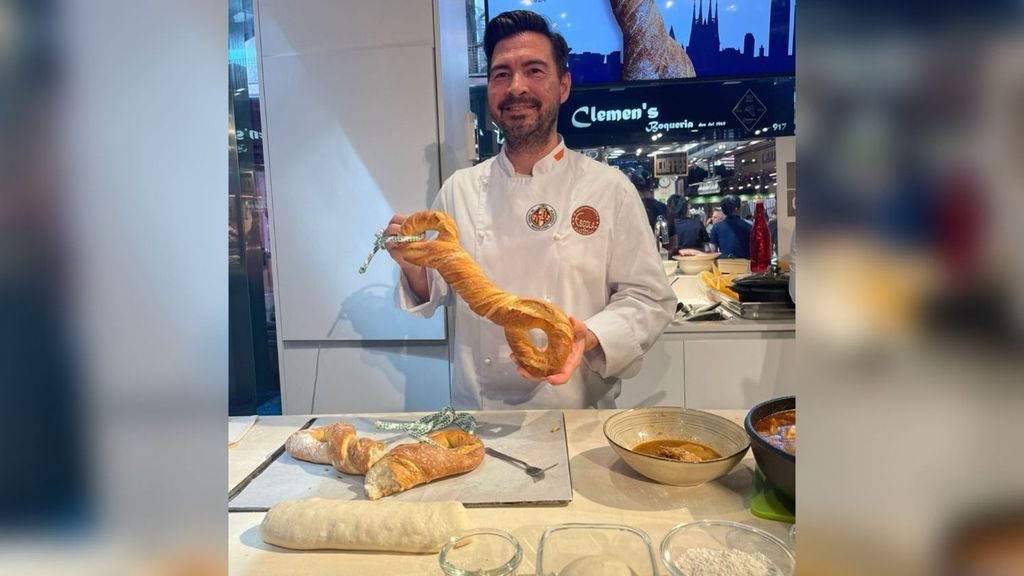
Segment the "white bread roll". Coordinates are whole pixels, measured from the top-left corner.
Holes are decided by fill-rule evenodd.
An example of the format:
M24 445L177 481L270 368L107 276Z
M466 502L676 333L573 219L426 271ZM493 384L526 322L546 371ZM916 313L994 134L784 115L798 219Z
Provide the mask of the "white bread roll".
M312 498L280 502L268 511L261 525L261 537L264 542L285 548L303 550L328 549L422 553L437 553L449 537L474 529L465 510L460 502L345 501Z

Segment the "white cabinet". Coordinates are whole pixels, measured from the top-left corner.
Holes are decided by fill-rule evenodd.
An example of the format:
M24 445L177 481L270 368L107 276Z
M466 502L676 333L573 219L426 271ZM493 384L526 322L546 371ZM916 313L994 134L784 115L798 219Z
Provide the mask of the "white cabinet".
M795 339L792 332L708 335L686 341L684 366L685 405L690 408L706 409L747 408L759 402L776 397L795 394L796 388Z
M666 332L646 355L641 371L634 377L623 381L621 394L615 403L619 409L641 406L670 405L701 409L725 409L748 408L760 401L796 393L795 332L787 330L777 331L747 331L743 332L701 331L696 329L692 332Z
M616 399L616 407L621 408L662 405L679 406L684 402L683 376L684 372L684 341L680 334L663 334L645 355L642 368L636 376L622 381L620 397Z

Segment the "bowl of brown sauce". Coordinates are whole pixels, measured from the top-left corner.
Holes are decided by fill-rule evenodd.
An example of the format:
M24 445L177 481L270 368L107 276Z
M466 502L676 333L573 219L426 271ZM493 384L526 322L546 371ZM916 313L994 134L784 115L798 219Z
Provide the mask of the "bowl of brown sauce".
M796 416L796 403L795 396L788 396L767 401L754 406L745 417L744 427L749 438L756 463L768 482L779 493L790 500L795 501Z
M675 407L645 407L622 411L607 419L603 430L608 443L632 469L644 476L661 483L679 486L695 486L724 476L742 459L751 443L741 427L727 419L705 411Z

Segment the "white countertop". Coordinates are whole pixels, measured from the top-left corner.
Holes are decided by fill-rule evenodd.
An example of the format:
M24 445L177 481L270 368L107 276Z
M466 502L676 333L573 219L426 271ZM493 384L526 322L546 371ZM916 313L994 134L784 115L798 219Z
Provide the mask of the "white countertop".
M564 410L566 433L573 486L573 501L567 506L535 507L531 506L468 508L469 517L479 527L495 527L510 532L520 540L524 550L523 560L517 574L533 574L536 557L536 546L546 526L570 522L618 523L645 530L656 548L667 532L678 523L699 519L721 519L741 522L766 530L784 541L788 539L789 524L759 519L749 512L748 503L752 490L754 461L750 451L739 465L723 478L697 487L687 488L662 485L644 478L625 465L608 445L602 433L602 424L615 410ZM291 551L264 544L259 536L259 526L264 516L263 512L231 512L229 516L229 572L241 575L293 575L441 574L436 555L365 553L334 551ZM256 424L236 446L229 448L229 486L239 482L280 446L291 432L302 426L311 416L261 416ZM724 410L714 412L742 425L746 410Z

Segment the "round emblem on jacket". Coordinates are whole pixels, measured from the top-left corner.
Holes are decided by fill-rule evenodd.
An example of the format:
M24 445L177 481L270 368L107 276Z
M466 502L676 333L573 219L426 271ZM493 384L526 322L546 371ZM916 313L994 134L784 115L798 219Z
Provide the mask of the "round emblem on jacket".
M557 218L557 214L553 207L547 204L542 204L533 205L529 210L526 216L527 225L533 230L540 231L548 229L553 226Z
M600 222L600 217L596 209L587 205L576 208L571 216L571 224L574 231L583 236L588 236L594 233L598 229Z

